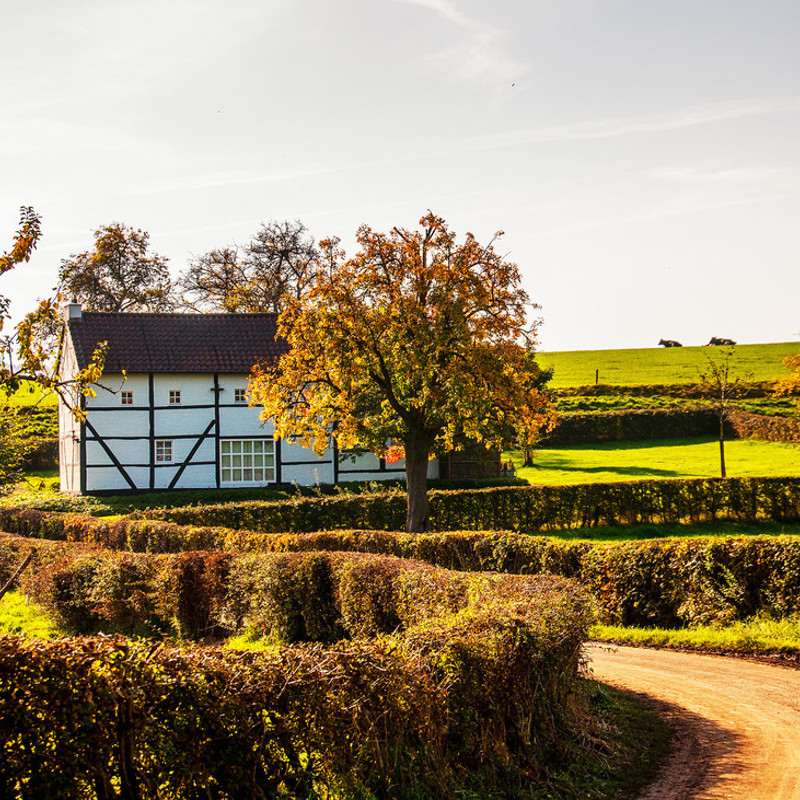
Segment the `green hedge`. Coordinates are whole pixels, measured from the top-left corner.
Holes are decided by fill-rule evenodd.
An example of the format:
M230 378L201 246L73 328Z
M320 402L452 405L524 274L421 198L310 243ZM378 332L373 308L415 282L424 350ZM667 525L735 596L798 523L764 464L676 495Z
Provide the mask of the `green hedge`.
M553 486L498 487L479 490L429 492L431 526L436 530L493 530L543 531L623 524L668 522L673 523L724 519L749 522L761 519L784 521L800 519L800 477L774 478L679 479ZM153 510L130 516L163 520L185 525L207 525L267 532L303 532L342 528L403 530L405 521L405 496L399 492L368 495L306 499L272 503L259 502Z
M541 441L544 446L568 445L592 442L648 440L717 435L719 431L718 412L712 407L668 408L632 409L604 412L572 412L560 414L555 428ZM751 413L732 407L725 410L725 435L730 438L759 439L784 443L800 442L800 419Z
M546 531L626 524L699 522L719 519L748 522L764 519L783 522L800 519L800 477L774 478L677 479L554 486L497 487L478 490L429 492L431 523L435 530L485 530ZM38 538L95 543L106 547L142 552L174 552L225 547L226 528L275 533L344 529L403 530L405 519L405 496L397 491L377 494L295 499L281 502L250 502L153 510L110 521L85 515L0 507L0 530Z
M232 560L217 575L250 611L272 620L273 632L295 634L298 614L306 635L327 639L332 625L350 629L356 638L323 648L320 644L286 647L261 655L202 650L181 651L120 640L75 640L47 643L0 637L0 796L12 798L111 797L237 797L453 797L467 789L482 796L531 796L554 763L565 765L584 713L576 696L581 644L590 620L588 599L573 584L550 578L454 574L428 566L372 556L316 553ZM163 574L162 558L126 555L132 597L149 567ZM181 569L179 581L198 587L197 571ZM86 577L84 553L72 565L72 574ZM390 626L401 629L392 636L364 639ZM179 557L166 557L171 568Z
M716 435L719 429L718 416L713 408L694 408L642 409L587 413L575 412L559 414L557 425L542 441L543 446L567 445L591 442L648 440Z

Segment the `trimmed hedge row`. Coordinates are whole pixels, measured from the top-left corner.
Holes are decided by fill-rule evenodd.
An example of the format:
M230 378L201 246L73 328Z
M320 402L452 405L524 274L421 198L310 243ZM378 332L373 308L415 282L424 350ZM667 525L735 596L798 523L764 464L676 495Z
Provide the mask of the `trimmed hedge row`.
M429 492L431 523L436 530L491 530L546 531L626 524L699 522L722 519L745 522L767 519L782 522L800 519L800 478L752 478L678 479L553 486L495 487L491 489ZM113 549L161 553L226 547L227 528L273 533L345 529L402 530L405 520L405 495L396 492L378 494L295 499L282 502L250 502L153 510L112 521L85 515L0 507L0 530L37 538L95 543Z
M200 636L217 620L234 629L246 620L262 628L270 626L263 619L263 608L270 607L265 588L269 583L258 565L280 563L259 561L257 554L317 551L370 553L423 561L439 567L470 572L489 571L516 574L555 574L580 581L596 597L603 620L614 624L672 627L744 619L762 611L779 616L800 613L800 539L796 537L732 537L636 541L608 544L564 541L507 532L461 532L442 534L412 534L353 530L307 534L261 534L229 530L223 539L227 550L244 554L227 562L230 574L225 602L205 594L198 588L199 580L183 584L194 572L173 565L168 592L162 591L171 604L159 617L162 629L174 618L183 632ZM6 535L0 539L0 578L8 577L30 547L30 541ZM134 555L120 560L127 565L124 578L104 578L106 585L135 585ZM302 630L300 619L311 619L311 612L295 611L292 622L281 622L281 630ZM314 573L294 591L298 604L310 585L317 586L322 578ZM55 561L68 545L42 542L50 548L50 555L40 557L42 563ZM199 620L187 620L187 611L180 611L180 598L188 598L187 610L198 610ZM199 557L193 554L166 562L177 566ZM359 617L377 630L381 627L362 609ZM369 566L358 578L366 584L374 583ZM331 614L331 602L320 607L321 618ZM400 620L398 611L375 611ZM140 606L133 610L147 619L153 619L151 610L148 617ZM319 630L323 627L319 621L301 623ZM110 570L115 576L125 571L119 565ZM124 620L128 612L122 608L114 612ZM343 630L352 633L354 629L348 621ZM97 611L93 619L95 626L102 615ZM225 608L227 617L219 617L220 608ZM90 601L84 600L78 607L85 609Z
M764 440L774 442L793 443L800 442L800 419L765 415L749 413L735 408L727 409L726 420L734 434L740 438Z
M702 383L649 384L629 385L592 384L583 386L571 387L558 387L557 394L565 396L614 396L619 395L642 396L664 396L697 399L714 399L715 391ZM746 387L748 397L768 397L773 395L775 391L776 381L763 381L759 382L747 382Z
M184 558L227 560L226 593L271 621L272 631L293 637L300 618L304 635L324 639L335 629L345 629L357 638L323 649L320 644L286 647L264 655L172 650L114 640L43 643L12 637L0 637L0 797L117 797L162 797L452 797L462 788L487 796L528 796L551 764L565 762L582 714L576 694L581 645L590 619L588 599L574 584L551 578L455 574L431 567L376 556L314 553L237 559L226 554L199 554L162 558L126 555L115 558L97 552L91 557L124 563L140 576L147 563L164 573ZM75 587L85 579L85 553L52 574L73 574ZM370 641L360 637L399 626L401 632ZM97 575L85 583L103 586Z
M542 441L544 446L577 444L592 442L643 440L706 436L718 434L719 426L717 412L711 408L692 408L642 409L587 413L579 412L560 413L556 426ZM729 432L734 431L729 425Z
M546 446L579 444L589 442L647 440L719 435L718 413L713 407L695 407L697 408L633 409L605 412L570 412L560 414L556 426L541 442ZM731 438L756 439L785 443L800 442L800 419L749 413L732 407L725 410L725 436Z
M431 526L436 530L509 530L526 531L557 530L608 525L663 522L674 523L725 519L750 522L760 519L783 521L800 519L800 478L749 478L655 480L558 486L496 487L488 489L457 491L433 491L429 493ZM405 521L405 495L398 493L307 499L273 503L256 502L154 510L131 515L131 518L159 519L185 525L208 525L268 532L304 532L342 528L403 530Z
M443 534L399 534L376 531L340 531L311 534L257 535L240 533L242 547L275 551L351 551L392 554L407 559L418 559L443 568L473 572L490 571L517 574L554 574L578 580L595 596L603 622L620 625L674 627L703 623L726 623L766 612L780 617L800 613L800 538L789 536L721 537L634 541L613 543L572 542L505 532L458 532Z

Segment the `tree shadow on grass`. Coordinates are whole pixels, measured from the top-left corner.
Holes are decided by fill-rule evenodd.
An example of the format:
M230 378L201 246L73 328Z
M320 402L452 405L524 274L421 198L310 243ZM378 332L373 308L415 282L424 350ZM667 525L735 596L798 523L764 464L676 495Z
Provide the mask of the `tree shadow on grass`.
M546 464L534 464L532 470L568 472L591 474L608 473L625 477L656 478L672 478L685 477L685 471L649 467L619 466L608 465L592 467L588 466L577 466L566 462L562 462L558 459L552 459Z

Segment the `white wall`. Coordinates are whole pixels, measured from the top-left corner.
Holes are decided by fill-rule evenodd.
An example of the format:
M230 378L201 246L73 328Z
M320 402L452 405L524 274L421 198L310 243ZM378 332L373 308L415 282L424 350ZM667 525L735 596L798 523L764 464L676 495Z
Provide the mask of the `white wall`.
M172 441L172 463L153 465L153 489L166 489L200 438L215 419L215 396L213 374L157 374L153 376L154 407L150 409L150 385L147 375L133 374L123 381L121 375L105 374L102 382L114 392L98 389L96 398L87 398L87 421L120 463L137 489L150 489L153 448L150 438L150 422L152 413L154 440ZM221 439L272 437L273 424L259 420L259 409L235 401L235 388L247 389L248 375L219 375L219 435ZM286 439L276 443L276 465L280 454L279 481L304 485L334 482L335 473L331 448L319 458L312 450ZM125 490L131 487L92 431L87 428L86 455L86 491ZM214 488L217 484L217 453L215 432L212 428L181 473L175 488ZM345 457L339 464L339 482L404 478L404 461L387 465L371 454L356 456L355 462ZM74 440L75 432L64 419L63 437L65 458L62 469L62 483L68 491L79 491L78 446ZM181 390L181 404L169 405L170 390ZM122 391L133 391L133 405L121 405ZM431 461L429 477L438 477L438 465Z

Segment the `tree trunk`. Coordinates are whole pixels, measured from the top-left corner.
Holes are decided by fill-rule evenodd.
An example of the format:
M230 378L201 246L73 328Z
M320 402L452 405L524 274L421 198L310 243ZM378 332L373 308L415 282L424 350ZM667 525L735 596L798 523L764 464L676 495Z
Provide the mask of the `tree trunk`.
M407 518L406 531L412 533L425 532L429 530L429 506L427 494L428 449L423 447L414 447L406 443L406 475L407 497Z
M719 437L720 459L721 477L725 479L726 475L725 457L724 448L724 411L720 408L719 417Z

